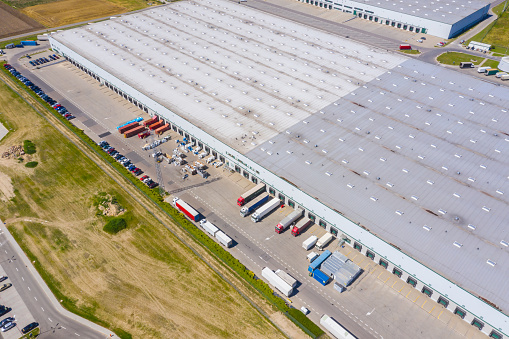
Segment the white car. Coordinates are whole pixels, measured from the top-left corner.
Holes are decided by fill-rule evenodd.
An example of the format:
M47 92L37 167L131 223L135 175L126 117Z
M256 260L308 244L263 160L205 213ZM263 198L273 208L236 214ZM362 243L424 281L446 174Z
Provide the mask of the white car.
M301 310L304 314L305 315L309 314L310 312L307 308L303 306L302 308L301 306Z

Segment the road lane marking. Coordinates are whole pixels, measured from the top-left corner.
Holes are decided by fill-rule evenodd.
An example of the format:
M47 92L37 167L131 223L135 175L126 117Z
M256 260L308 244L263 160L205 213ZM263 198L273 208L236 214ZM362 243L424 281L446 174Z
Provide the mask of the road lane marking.
M16 271L19 271L17 267L16 266Z
M31 290L29 286L27 287L30 292Z
M38 301L36 297L34 295L34 299L37 301Z
M48 318L49 321L52 322L51 318Z
M67 329L65 327L61 326L62 329Z
M25 278L21 277L23 281L25 280L23 279Z
M42 311L44 312L45 311L43 307L41 307Z
M445 311L442 310L438 316L437 319L440 319L441 314Z
M79 334L75 333L76 336L81 336Z

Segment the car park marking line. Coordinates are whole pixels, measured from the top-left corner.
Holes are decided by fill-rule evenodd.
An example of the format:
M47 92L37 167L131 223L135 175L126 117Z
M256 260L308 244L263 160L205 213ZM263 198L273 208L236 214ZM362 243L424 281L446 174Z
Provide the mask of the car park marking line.
M408 295L413 291L411 290L410 290L405 297L408 298Z
M422 303L421 308L423 308L425 304L426 304L428 300L425 300L423 304Z
M436 305L428 312L429 314L435 309Z
M49 321L52 322L54 322L50 319L52 318L48 318Z
M415 303L420 297L420 295L416 296L418 297L413 301Z
M398 281L394 281L393 285L390 287L393 288L394 286L397 282Z
M443 309L438 316L437 319L440 319L441 314L445 311Z
M16 271L19 271L17 267L16 266Z
M6 255L8 253L6 249L5 251Z

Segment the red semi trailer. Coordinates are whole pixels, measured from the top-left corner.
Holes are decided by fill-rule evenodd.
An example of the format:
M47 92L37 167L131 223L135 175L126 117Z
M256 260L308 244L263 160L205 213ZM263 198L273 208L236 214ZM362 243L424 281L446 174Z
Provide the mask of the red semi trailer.
M128 131L124 133L124 137L127 138L131 137L146 130L144 126L139 126L135 128Z
M123 134L127 131L140 125L139 124L138 122L134 122L127 125L123 126L118 129L119 133Z

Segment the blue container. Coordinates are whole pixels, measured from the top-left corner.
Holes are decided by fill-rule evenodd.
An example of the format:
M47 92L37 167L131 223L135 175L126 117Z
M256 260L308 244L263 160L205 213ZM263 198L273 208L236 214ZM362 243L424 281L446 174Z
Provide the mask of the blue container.
M331 277L326 274L318 269L317 269L312 272L313 276L318 282L324 286L328 284L330 282L331 278Z
M21 44L25 46L37 46L37 42L35 41L21 41Z
M317 258L310 264L308 271L311 272L318 268L331 254L332 253L328 250L326 250Z

